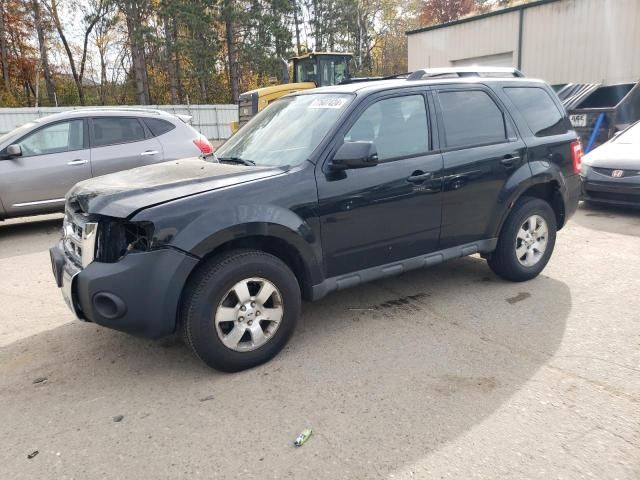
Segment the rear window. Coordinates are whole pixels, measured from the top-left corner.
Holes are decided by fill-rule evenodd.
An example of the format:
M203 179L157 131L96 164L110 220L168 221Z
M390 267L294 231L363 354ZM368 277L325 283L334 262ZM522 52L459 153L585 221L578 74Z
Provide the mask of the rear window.
M166 133L176 128L174 124L164 120L151 118L144 118L142 119L153 135L157 137Z
M452 148L494 143L506 141L507 137L503 113L488 94L480 90L471 90L467 91L451 91L439 92L438 96L442 111L445 133L446 146Z
M547 91L541 88L535 87L509 87L504 89L506 93L513 102L518 110L524 118L534 135L538 137L557 135L567 133L568 127L564 117Z
M145 136L144 128L137 118L123 117L98 117L92 119L94 136L93 141L93 145L98 147L102 146L126 143L144 140Z

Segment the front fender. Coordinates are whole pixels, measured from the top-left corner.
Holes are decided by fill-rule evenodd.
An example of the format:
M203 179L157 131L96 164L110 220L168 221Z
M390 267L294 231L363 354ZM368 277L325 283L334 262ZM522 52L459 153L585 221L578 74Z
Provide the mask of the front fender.
M320 242L311 223L317 221L315 216L308 216L306 220L291 210L269 204L243 204L238 205L229 205L225 208L207 208L181 215L178 208L175 215L159 217L153 214L155 230L152 243L154 247L168 246L182 250L200 258L205 256L227 242L248 237L260 236L276 238L284 242L297 252L304 263L311 281L315 283L321 281L321 251ZM140 220L146 215L140 215L133 220Z

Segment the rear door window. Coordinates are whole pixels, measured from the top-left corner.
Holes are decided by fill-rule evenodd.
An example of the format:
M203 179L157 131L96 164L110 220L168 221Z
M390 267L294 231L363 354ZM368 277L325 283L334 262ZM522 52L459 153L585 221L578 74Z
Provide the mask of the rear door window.
M127 117L97 117L92 119L93 127L93 146L96 147L119 144L141 141L145 139L145 131L142 125L137 118Z
M344 137L345 142L368 141L375 143L379 161L412 156L427 153L429 144L427 115L424 97L418 94L389 98L378 101L367 108L356 121Z
M541 88L535 87L507 87L504 90L524 118L534 135L538 137L557 135L567 133L569 129L563 114L560 111L548 92Z
M451 148L467 147L471 146L503 142L507 141L507 132L503 113L490 96L482 90L456 90L454 91L442 91L437 94L442 111L446 147Z

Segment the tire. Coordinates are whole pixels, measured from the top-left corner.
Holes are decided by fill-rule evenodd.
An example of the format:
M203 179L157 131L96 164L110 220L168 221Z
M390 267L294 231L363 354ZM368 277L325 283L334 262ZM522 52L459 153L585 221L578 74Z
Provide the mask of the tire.
M504 279L515 282L522 282L535 278L544 269L550 258L555 245L557 226L555 214L550 205L542 199L530 197L524 197L517 201L504 224L498 240L497 248L488 259L488 263L493 272ZM546 240L543 253L539 251L542 247L542 235L539 241L535 238L543 232L542 227L543 221L547 228ZM532 225L536 225L532 236L525 236ZM521 252L525 252L524 256L519 256Z
M209 366L220 371L234 372L246 369L265 363L281 351L293 333L301 311L301 298L300 287L294 274L281 260L274 256L257 250L236 250L208 259L197 271L189 281L184 292L180 317L180 324L184 341L197 356ZM259 301L264 286L266 294L273 288L273 292L264 304ZM274 322L280 310L279 322Z

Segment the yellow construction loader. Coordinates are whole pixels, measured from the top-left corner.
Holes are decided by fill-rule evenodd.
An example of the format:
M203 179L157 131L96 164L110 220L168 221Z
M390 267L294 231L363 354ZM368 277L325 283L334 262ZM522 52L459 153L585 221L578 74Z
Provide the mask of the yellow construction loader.
M272 102L283 96L297 91L338 84L350 79L349 70L349 63L353 56L349 53L321 52L313 52L288 59L293 68L293 82L274 85L249 91L241 94L239 98L239 122L232 124L233 132L244 125L255 115ZM287 68L283 69L288 72Z

